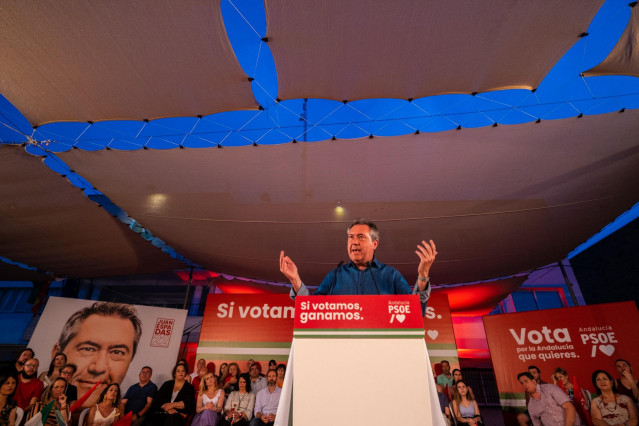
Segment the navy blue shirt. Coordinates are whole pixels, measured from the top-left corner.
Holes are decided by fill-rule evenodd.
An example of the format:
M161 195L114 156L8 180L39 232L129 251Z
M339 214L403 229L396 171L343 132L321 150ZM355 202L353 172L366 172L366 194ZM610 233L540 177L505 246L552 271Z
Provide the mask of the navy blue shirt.
M123 398L127 400L125 408L125 414L132 410L134 414L138 414L144 407L147 403L147 398L155 398L157 391L157 386L153 382L149 382L142 388L139 383L132 385L127 391Z
M419 291L417 282L412 290L400 273L393 267L386 265L374 258L366 269L361 270L352 262L340 266L329 272L313 295L373 295L396 294L419 294L423 314L425 314L426 305L431 289L429 283L423 291ZM292 288L289 295L294 299L296 295L305 296L310 294L308 289L303 282L297 294Z

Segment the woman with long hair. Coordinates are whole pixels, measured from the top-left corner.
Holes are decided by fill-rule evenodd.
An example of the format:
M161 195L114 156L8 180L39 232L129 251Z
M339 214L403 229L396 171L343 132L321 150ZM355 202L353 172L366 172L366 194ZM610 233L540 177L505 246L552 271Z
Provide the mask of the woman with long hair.
M637 426L637 410L631 399L625 395L621 395L617 393L616 386L610 374L603 370L596 370L592 376L592 381L595 388L600 392L600 396L594 398L591 402L591 414L593 425L598 426L618 425Z
M220 388L217 377L211 372L204 375L201 381L196 406L196 413L191 426L215 426L219 423L220 416L223 410L225 395L224 391Z
M227 376L228 376L229 366L227 363L222 363L220 366L218 379L220 383L224 384Z
M231 393L227 399L225 405L224 418L221 423L223 425L229 425L240 426L247 425L253 415L253 411L255 404L255 394L251 392L250 381L247 381L245 377L240 376L238 380L238 390Z
M194 388L186 379L188 372L188 366L179 362L173 369L172 374L173 380L166 381L159 389L154 400L149 414L146 419L144 424L152 426L178 426L186 424L186 420L195 410L196 401Z
M233 392L238 390L238 380L241 373L239 367L239 365L235 362L229 363L228 374L222 383L224 383L223 388L227 395Z
M65 390L67 385L67 381L63 377L59 377L54 379L49 388L49 392L43 394L40 401L34 404L27 414L25 412L25 421L28 420L40 411L47 405L54 401L54 405L45 420L45 425L58 425L56 411L60 412L60 414L66 423L70 418L70 413L67 404L67 398L65 394Z
M15 426L17 407L17 403L15 399L13 399L17 385L17 379L18 381L17 373L8 369L0 374L0 426Z
M459 380L454 386L454 397L452 402L453 406L453 414L457 420L458 423L464 423L472 426L483 425L478 406L476 401L469 393L466 385L463 380Z
M452 372L453 381L453 385L449 390L450 393L449 398L452 401L454 398L454 392L455 384L459 381L463 381L463 378L462 373L460 369L454 369ZM468 395L469 393L470 398L474 400L475 399L473 391L471 387L467 385Z
M107 426L113 424L121 414L118 408L121 398L120 386L116 383L111 383L101 393L97 403L91 408L87 417L88 419L86 425L89 426Z
M49 368L47 372L44 372L37 378L43 382L45 388L50 385L55 378L59 377L60 370L67 362L67 358L65 354L61 352L55 354L55 355L51 361Z

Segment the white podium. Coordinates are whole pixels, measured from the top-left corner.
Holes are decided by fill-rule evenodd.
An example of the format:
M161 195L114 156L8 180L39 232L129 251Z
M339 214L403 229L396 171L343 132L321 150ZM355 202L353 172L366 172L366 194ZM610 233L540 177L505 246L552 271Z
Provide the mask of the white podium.
M381 295L377 296L309 296L296 298L295 328L285 381L276 418L276 425L314 426L329 425L386 425L390 424L445 426L439 404L424 338L424 332L419 297L414 295Z

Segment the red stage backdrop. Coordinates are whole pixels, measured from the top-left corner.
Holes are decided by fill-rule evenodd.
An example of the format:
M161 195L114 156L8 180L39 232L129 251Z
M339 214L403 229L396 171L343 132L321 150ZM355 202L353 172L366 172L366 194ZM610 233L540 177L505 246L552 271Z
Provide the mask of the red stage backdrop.
M516 411L525 409L525 395L516 378L517 374L524 371L531 365L539 366L543 381L552 383L552 371L559 366L567 370L570 379L576 376L579 386L594 393L591 377L594 370L604 369L614 377L619 377L614 364L616 359L623 358L639 368L639 344L637 343L636 326L639 322L639 313L634 302L617 303L488 316L483 317L486 332L502 406L505 411Z
M294 302L285 294L210 294L208 297L196 357L215 362L217 371L222 362L238 362L242 371L246 371L245 361L251 358L261 363L263 370L267 368L268 360L275 359L279 364L287 361L293 336ZM450 361L452 369L459 366L447 294L432 294L423 322L427 347L433 364L437 364L444 359Z
M447 294L432 292L428 302L426 314L423 318L423 324L425 331L425 339L430 359L433 365L439 364L443 360L449 361L452 369L459 368L459 362L449 303ZM437 374L441 373L440 369L436 367Z
M279 363L284 363L288 360L293 334L294 303L287 294L262 294L254 295L232 294L209 294L207 300L197 353L197 359L203 358L215 362L217 372L222 362L238 362L242 373L247 371L245 360L252 359L260 362L263 372L267 370L269 360L274 359Z

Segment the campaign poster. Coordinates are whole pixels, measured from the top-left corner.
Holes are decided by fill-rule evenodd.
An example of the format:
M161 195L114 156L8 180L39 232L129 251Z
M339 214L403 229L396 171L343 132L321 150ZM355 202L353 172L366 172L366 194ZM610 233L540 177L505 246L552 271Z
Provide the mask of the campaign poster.
M425 332L425 339L431 363L437 374L441 374L439 363L444 360L449 361L452 370L460 367L449 303L447 294L432 292L427 305L427 309L423 321L423 325Z
M209 362L213 362L218 374L220 364L234 362L238 363L241 372L247 372L246 360L252 359L260 363L263 373L267 370L269 360L275 360L278 364L287 363L293 336L293 325L295 314L294 303L287 294L210 294L207 299L197 352L197 360L202 358Z
M185 310L56 297L50 297L36 327L29 343L40 363L39 374L48 370L52 357L60 351L67 356L67 362L75 364L79 368L70 383L78 387L79 397L92 388L97 382L101 383L85 403L85 408L95 404L104 387L102 383L119 383L123 394L133 384L139 382L139 373L143 366L149 366L153 369L152 380L158 387L171 378L171 372L177 358L187 313Z
M558 367L565 369L571 382L575 377L579 388L596 394L591 378L593 371L600 369L605 370L615 378L620 378L615 366L615 360L620 358L639 368L639 346L637 342L636 327L639 322L639 313L634 302L615 303L487 316L483 319L502 406L505 411L524 411L526 404L525 394L516 377L518 373L527 371L530 365L540 368L542 381L553 384L553 371Z

